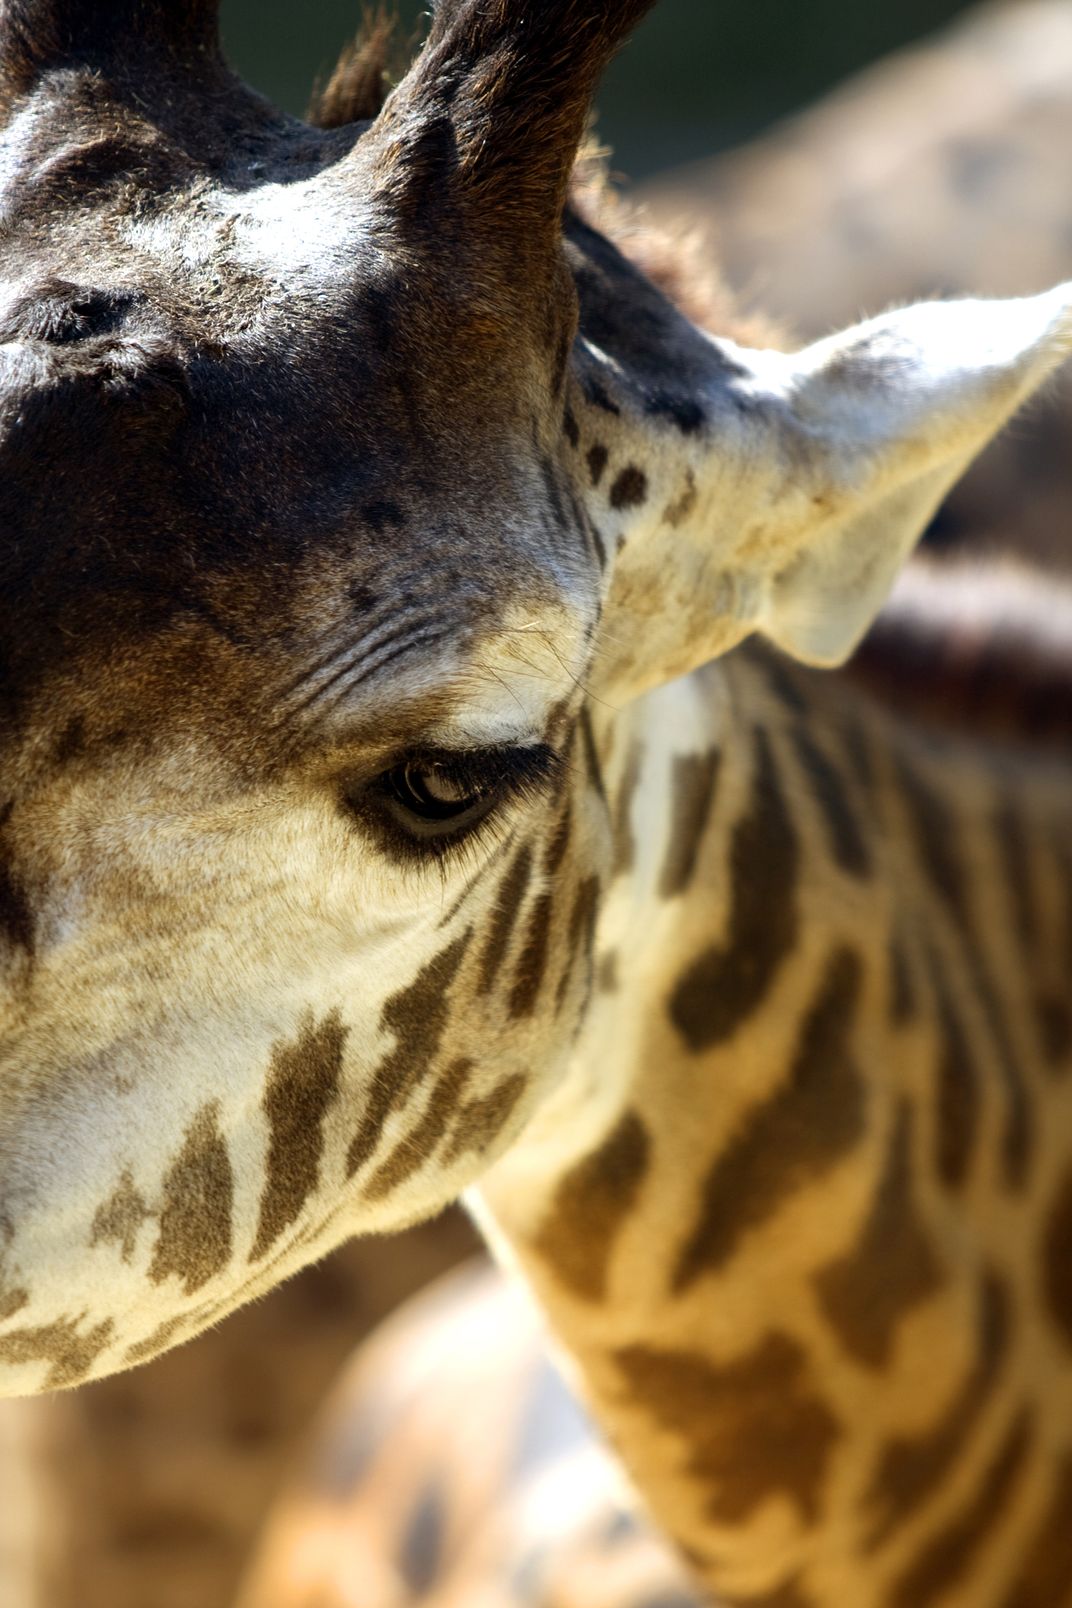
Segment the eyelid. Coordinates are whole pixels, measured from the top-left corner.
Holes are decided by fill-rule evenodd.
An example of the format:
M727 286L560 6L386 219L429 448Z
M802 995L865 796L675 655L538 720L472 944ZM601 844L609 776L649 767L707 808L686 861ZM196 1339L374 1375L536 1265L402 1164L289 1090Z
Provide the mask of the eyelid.
M494 837L502 816L495 805L534 799L551 788L566 770L566 760L547 744L537 743L524 747L510 747L449 749L429 746L409 749L346 798L351 812L416 863L448 862L456 858L462 859L488 837ZM499 794L479 821L459 831L419 835L406 829L388 802L390 776L406 766L433 765L464 786L471 786L477 791Z
M500 789L509 792L523 792L552 781L561 770L562 760L555 751L543 743L525 747L504 747L473 749L429 749L410 752L400 763L412 766L425 765L440 771L451 780L474 791L489 791Z

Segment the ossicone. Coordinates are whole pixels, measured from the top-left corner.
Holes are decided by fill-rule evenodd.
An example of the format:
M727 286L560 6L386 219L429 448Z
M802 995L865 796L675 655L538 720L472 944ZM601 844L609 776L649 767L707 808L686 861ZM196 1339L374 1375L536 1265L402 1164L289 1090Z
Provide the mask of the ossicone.
M417 223L426 214L430 197L450 207L461 238L479 236L490 272L497 262L511 273L536 271L557 245L570 176L585 131L595 87L606 64L654 0L442 0L437 1L428 40L411 69L389 98L369 138L376 148L380 192L400 217Z

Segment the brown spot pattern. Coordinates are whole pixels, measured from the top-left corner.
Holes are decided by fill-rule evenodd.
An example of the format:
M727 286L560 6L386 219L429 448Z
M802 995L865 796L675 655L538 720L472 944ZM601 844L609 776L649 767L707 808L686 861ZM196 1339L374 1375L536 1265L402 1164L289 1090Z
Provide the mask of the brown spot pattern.
M1046 941L1036 946L1056 983L1051 985L1040 983L1035 992L1035 1015L1042 1048L1049 1065L1057 1072L1066 1072L1072 1059L1072 858L1060 840L1054 843L1058 891L1064 894L1063 922L1055 943L1051 934L1046 934ZM1026 960L1029 975L1037 972L1037 954L1031 953Z
M966 876L956 845L957 825L938 793L931 788L914 768L902 763L899 775L911 822L914 828L923 868L956 918L961 930L969 930L971 923Z
M610 1263L621 1229L633 1211L650 1164L651 1144L647 1129L638 1115L630 1110L597 1150L584 1158L560 1181L551 1209L536 1238L536 1250L553 1265L557 1274L576 1295L588 1300L599 1300L605 1296Z
M406 1106L414 1089L430 1073L449 1018L449 993L473 937L470 928L425 965L411 984L396 993L384 1004L380 1027L395 1034L396 1046L379 1064L372 1079L367 1106L360 1126L352 1141L347 1158L347 1174L351 1178L376 1152L388 1113Z
M16 1330L0 1338L0 1363L16 1365L41 1361L51 1364L45 1383L48 1389L69 1387L79 1383L87 1376L100 1354L110 1342L114 1329L113 1319L107 1319L83 1334L79 1332L79 1319L64 1318L47 1325Z
M806 1017L788 1080L770 1099L751 1114L711 1169L704 1186L699 1218L674 1270L673 1289L680 1293L705 1274L722 1268L733 1256L747 1232L768 1220L794 1195L822 1177L856 1145L864 1129L864 1090L849 1047L862 983L862 964L854 952L840 948L830 956L817 997Z
M1055 854L1060 881L1064 897L1064 911L1063 932L1057 946L1058 964L1061 972L1072 984L1072 848L1059 839L1054 842Z
M567 935L563 968L557 991L556 1008L560 1010L564 1002L580 955L582 964L587 970L590 987L593 964L593 952L599 907L600 884L598 878L594 876L582 880L578 885L574 898Z
M153 1215L143 1198L134 1185L132 1172L128 1169L122 1173L119 1183L109 1199L98 1208L92 1223L89 1243L91 1248L101 1243L115 1243L121 1247L121 1260L130 1264L135 1250L137 1237L144 1222Z
M943 1285L942 1272L917 1211L913 1194L911 1111L905 1103L898 1112L885 1171L856 1247L847 1255L819 1272L814 1279L823 1310L849 1354L866 1366L877 1370L889 1364L897 1328L904 1317Z
M535 1009L547 967L554 902L552 893L545 893L535 900L529 919L523 945L516 964L508 1005L509 1015L516 1020L531 1016Z
M602 767L595 739L590 712L586 705L582 711L578 724L584 754L586 773L589 784L606 807L607 796Z
M899 1578L888 1596L889 1608L915 1608L940 1601L947 1592L970 1575L978 1550L988 1541L1014 1493L1017 1479L1026 1463L1033 1439L1033 1424L1026 1411L1017 1418L984 1475L975 1497L957 1518L926 1543L915 1560Z
M809 704L800 685L800 672L794 662L771 650L761 648L755 653L775 698L797 716L806 716L809 712Z
M978 934L972 933L965 938L965 948L974 987L986 1018L989 1042L998 1061L998 1068L1005 1087L1006 1114L1002 1145L1002 1158L1005 1177L1011 1187L1020 1190L1027 1184L1034 1150L1035 1134L1034 1115L1021 1066L1003 1012L999 992L994 985L980 947Z
M1072 1170L1068 1170L1062 1180L1046 1220L1043 1243L1043 1285L1049 1310L1067 1345L1072 1349Z
M524 845L517 853L506 870L497 895L495 912L489 925L488 935L479 959L477 989L481 996L491 992L509 948L511 938L518 919L532 873L533 863L531 850Z
M0 1321L4 1321L16 1315L28 1305L30 1297L28 1291L21 1287L7 1288L0 1287Z
M985 1276L981 1291L978 1356L967 1378L944 1415L933 1428L917 1438L892 1441L879 1460L865 1503L872 1516L867 1542L869 1551L879 1547L946 1482L973 1432L996 1385L1010 1342L1009 1299L1003 1286L992 1273Z
M166 1350L187 1321L187 1315L179 1315L166 1320L159 1325L143 1340L128 1347L125 1353L125 1359L132 1363L146 1362Z
M936 1164L939 1177L951 1188L959 1188L966 1181L974 1155L981 1118L980 1077L962 1024L954 1004L945 968L936 951L929 954L929 970L935 992L940 1034L935 1121Z
M609 950L599 960L596 971L596 984L600 993L607 994L613 994L617 992L620 985L618 952L614 950Z
M1020 1188L1026 1183L1033 1146L1031 1112L1021 1071L979 941L972 915L966 873L957 849L957 824L940 795L912 768L901 763L900 778L919 846L921 863L946 904L960 932L965 960L975 994L987 1020L990 1040L1006 1090L1007 1109L1002 1148L1006 1178L1013 1187Z
M1022 957L1030 967L1034 961L1039 939L1039 928L1031 863L1022 820L1011 800L1006 798L998 807L994 824L1018 940Z
M1057 942L1052 945L1052 960L1056 976L1061 980L1056 993L1047 991L1038 1004L1039 1019L1044 1045L1048 1058L1055 1069L1068 1070L1072 1052L1072 851L1062 837L1055 837L1054 846L1058 886L1063 895L1063 918Z
M189 1295L227 1267L232 1252L233 1174L227 1146L218 1126L219 1104L213 1101L200 1109L190 1126L179 1154L166 1175L163 1187L163 1205L159 1215L159 1235L148 1274L155 1285L177 1275Z
M684 485L679 495L664 509L663 520L672 529L678 529L693 512L699 500L698 488L694 472L688 468Z
M890 979L890 1019L894 1026L903 1027L915 1019L918 1012L918 998L907 946L903 934L895 933L890 936L888 947L888 959Z
M614 853L614 875L623 875L634 867L636 846L632 825L632 810L637 788L642 774L643 750L641 744L633 744L630 749L621 779L616 789L613 819Z
M799 841L784 801L767 738L758 728L754 733L755 769L749 812L735 825L729 853L730 904L727 941L704 952L686 971L672 995L669 1007L672 1021L690 1049L697 1053L727 1040L759 1007L796 943L799 927L797 902L800 855Z
M473 1098L464 1103L457 1114L452 1135L444 1157L446 1163L452 1163L466 1153L481 1152L488 1148L510 1119L527 1087L527 1079L520 1073L510 1075L500 1081L487 1095Z
M840 728L844 751L858 783L868 795L874 795L875 773L868 734L862 722L852 718L846 718L841 724Z
M587 463L592 486L596 489L601 482L608 463L608 450L604 445L596 443L590 448L587 455Z
M721 753L715 748L706 754L681 756L674 759L671 788L672 810L669 841L660 879L659 891L661 898L670 899L685 892L694 876L701 843L710 815L721 762Z
M857 879L868 878L872 869L872 856L841 776L809 732L798 723L793 730L793 742L798 761L822 814L831 853L842 870Z
M262 1258L287 1227L295 1223L311 1193L317 1188L324 1145L323 1122L338 1094L344 1046L348 1033L337 1010L317 1026L310 1015L296 1043L277 1046L272 1054L269 1080L263 1103L270 1129L265 1183L260 1202L258 1228L249 1261Z
M643 471L634 465L629 465L622 469L612 484L609 496L611 507L618 511L633 509L642 505L646 499L648 491L648 481Z
M1057 1071L1066 1066L1072 1052L1072 1003L1052 992L1040 991L1036 994L1034 1005L1038 1033L1044 1056L1051 1067Z
M369 1200L376 1201L383 1198L425 1165L444 1138L475 1065L470 1059L460 1058L451 1064L435 1083L424 1114L412 1132L403 1136L364 1187L363 1194Z
M813 1524L820 1518L822 1488L831 1452L842 1431L828 1405L811 1389L806 1352L791 1338L774 1332L738 1361L719 1367L702 1355L637 1346L621 1350L615 1355L631 1402L638 1402L651 1412L662 1428L681 1438L689 1476L707 1491L707 1513L715 1523L737 1524L748 1520L767 1500L781 1496L794 1503L804 1523Z
M1014 1582L1000 1608L1058 1608L1072 1598L1072 1457L1066 1456L1057 1473L1055 1488L1046 1515L1028 1547L1026 1555Z
M544 870L547 878L553 878L562 866L569 846L572 827L572 811L568 800L548 846L544 863Z

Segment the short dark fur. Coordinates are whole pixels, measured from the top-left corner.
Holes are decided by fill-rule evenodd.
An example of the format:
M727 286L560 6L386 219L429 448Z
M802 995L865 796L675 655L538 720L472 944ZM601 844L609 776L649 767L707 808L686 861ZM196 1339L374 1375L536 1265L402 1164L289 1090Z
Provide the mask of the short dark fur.
M2 196L6 269L1 283L0 428L0 738L12 798L30 781L27 733L52 725L54 763L77 764L191 720L242 765L289 760L302 734L272 718L283 686L309 673L319 647L312 619L295 612L300 580L316 566L336 612L351 602L355 637L382 631L385 612L419 644L465 638L500 619L507 598L540 596L545 555L519 553L501 534L521 504L570 563L589 541L560 497L552 456L562 450L562 368L577 319L577 297L560 248L564 194L598 71L649 1L556 0L534 12L488 0L439 5L424 53L369 127L386 90L391 31L381 17L320 97L320 129L281 116L230 75L218 53L213 6L132 0L18 0L0 13L0 139L9 130ZM325 249L265 260L255 208L266 194L277 241L321 229ZM547 469L541 490L527 476L534 436ZM251 728L270 752L249 754ZM50 747L34 744L35 775ZM78 729L77 755L63 736Z

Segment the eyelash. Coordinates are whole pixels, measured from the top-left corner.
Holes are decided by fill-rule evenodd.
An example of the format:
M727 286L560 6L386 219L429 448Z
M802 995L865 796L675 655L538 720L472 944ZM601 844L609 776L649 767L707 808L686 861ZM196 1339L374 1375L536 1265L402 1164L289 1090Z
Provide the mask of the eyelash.
M561 756L545 744L524 748L504 748L463 750L425 749L408 752L392 769L383 772L346 799L348 809L379 835L396 853L419 863L433 861L442 864L465 855L494 832L504 805L533 801L550 791L565 769ZM489 808L472 823L452 829L447 818L440 832L431 827L425 833L405 824L406 808L401 796L401 778L419 771L432 772L462 795L487 798Z

